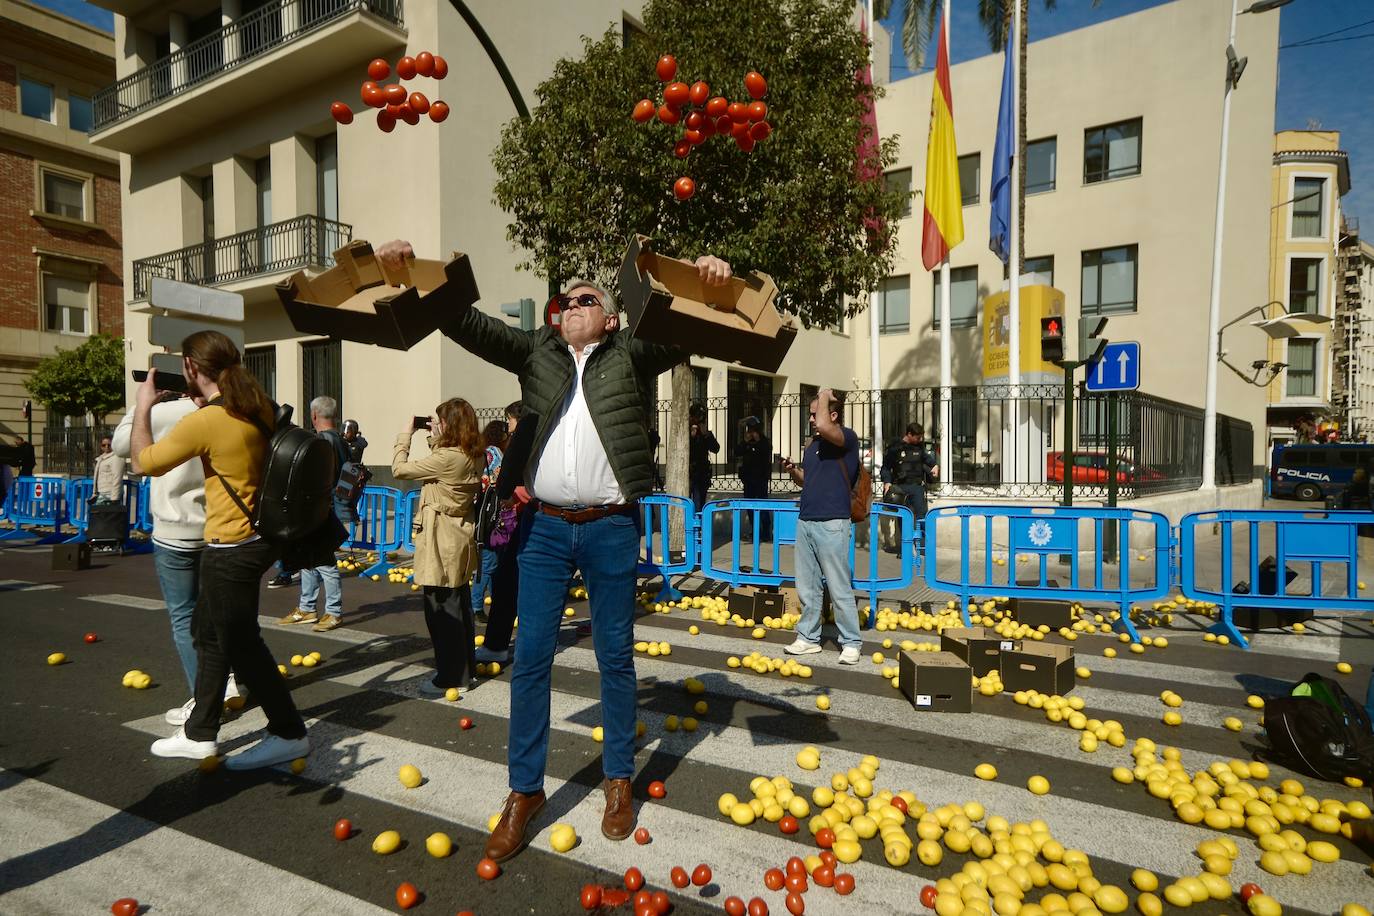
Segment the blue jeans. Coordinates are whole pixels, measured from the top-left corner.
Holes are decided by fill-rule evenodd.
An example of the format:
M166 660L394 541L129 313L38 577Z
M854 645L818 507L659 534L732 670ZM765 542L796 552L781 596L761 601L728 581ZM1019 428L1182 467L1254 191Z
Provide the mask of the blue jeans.
M321 586L323 586L325 601L324 614L339 617L342 613L342 593L341 576L337 566L330 565L313 568L305 568L301 570L301 588L299 606L302 611L314 612Z
M508 755L510 789L527 794L542 790L549 744L551 672L569 580L579 568L589 593L594 648L601 676L601 724L604 728L603 773L609 779L634 777L637 683L633 658L636 570L641 533L639 514L614 515L583 524L575 524L544 514L531 504L532 523L519 555L519 588L517 611L521 626L512 669Z
M852 571L849 560L849 545L852 523L847 519L818 521L798 520L796 529L795 542L795 578L802 609L796 631L799 637L811 643L819 643L821 638L822 579L829 588L832 611L839 633L841 646L860 648L862 644L855 601L852 590Z
M472 589L472 595L471 602L473 610L478 613L483 613L486 609L486 603L484 599L492 593L493 577L503 550L482 547L479 566Z
M199 578L200 550L185 551L169 548L154 542L154 565L170 620L174 643L190 687L194 693L197 670L197 658L192 635L192 616L199 592Z

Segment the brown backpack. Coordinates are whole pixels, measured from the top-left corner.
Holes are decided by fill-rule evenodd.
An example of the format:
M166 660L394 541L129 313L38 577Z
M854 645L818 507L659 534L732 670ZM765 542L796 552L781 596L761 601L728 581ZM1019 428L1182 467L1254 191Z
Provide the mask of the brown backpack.
M869 517L873 498L871 474L860 458L857 475L850 489L850 516L852 522L863 522ZM842 472L848 483L848 475L844 455L839 460Z

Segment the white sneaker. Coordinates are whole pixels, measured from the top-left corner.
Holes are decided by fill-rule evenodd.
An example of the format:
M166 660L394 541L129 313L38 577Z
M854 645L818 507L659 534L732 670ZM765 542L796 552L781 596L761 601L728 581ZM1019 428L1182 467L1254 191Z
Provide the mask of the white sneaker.
M224 696L225 700L242 696L242 693L233 674L231 672L228 678Z
M188 739L180 727L172 736L153 742L150 749L154 755L166 758L202 759L214 756L219 752L216 741L199 741Z
M193 697L177 708L170 709L165 713L164 718L167 724L179 727L184 725L189 718L195 704L195 698Z
M225 767L232 770L246 770L262 768L304 757L309 753L310 745L308 737L297 739L286 739L273 735L268 735L254 745L244 751L227 757L224 762Z
M848 646L843 648L839 656L839 663L845 665L857 665L860 659L860 650L856 647Z
M793 643L785 647L785 652L792 655L801 655L821 653L821 646L817 643L811 643L800 637L798 637Z

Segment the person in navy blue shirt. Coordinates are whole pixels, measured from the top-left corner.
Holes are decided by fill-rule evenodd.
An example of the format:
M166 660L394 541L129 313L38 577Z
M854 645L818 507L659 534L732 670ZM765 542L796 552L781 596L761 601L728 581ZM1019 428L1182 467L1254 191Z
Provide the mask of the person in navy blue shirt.
M840 637L840 664L853 665L859 662L861 643L857 610L852 588L852 569L848 558L851 532L850 495L859 470L859 443L855 431L842 425L843 405L827 387L810 403L810 417L813 439L806 449L800 466L785 458L782 466L802 488L795 540L796 584L802 607L796 640L785 649L791 655L820 653L822 582L829 587L831 606Z

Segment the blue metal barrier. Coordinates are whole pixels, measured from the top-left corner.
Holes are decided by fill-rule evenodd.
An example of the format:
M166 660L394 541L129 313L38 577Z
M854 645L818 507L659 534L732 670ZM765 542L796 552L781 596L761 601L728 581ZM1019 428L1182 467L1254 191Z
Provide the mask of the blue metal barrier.
M16 478L7 497L6 516L14 525L13 529L0 531L0 541L35 538L40 545L59 543L65 539L61 529L66 520L66 482L63 478L50 476L30 476ZM31 527L51 528L53 533L45 535L27 529Z
M859 525L855 524L850 543L850 568L854 571L852 585L855 590L867 592L869 599L869 628L875 625L879 602L879 593L883 590L909 587L919 574L920 559L917 529L913 512L906 506L874 502L868 520L862 524L867 526L868 544L868 570L862 576L858 563L857 550ZM897 541L901 565L900 572L895 576L881 577L879 569L882 519L893 519L898 526Z
M925 518L925 579L930 588L958 594L965 625L971 624L968 605L973 594L1083 602L1113 602L1120 606L1119 628L1137 642L1140 638L1129 616L1131 602L1155 601L1167 595L1171 585L1171 556L1174 542L1168 520L1162 514L1125 508L1085 507L960 506L932 509ZM938 565L940 527L958 523L959 578L942 578ZM1048 562L1051 556L1068 556L1068 586L1049 578ZM974 578L970 555L972 532L980 533L984 555L979 577ZM1008 551L1005 576L997 576L994 558L998 534L1005 534ZM1104 550L1104 529L1108 523L1118 523L1120 532L1115 556L1107 556ZM1148 575L1137 571L1131 562L1138 548L1154 549ZM1037 560L1033 583L1018 576L1018 557L1029 556ZM1092 551L1089 563L1083 563L1084 549ZM1091 527L1091 538L1084 538L1084 524ZM1145 525L1145 536L1136 538L1136 530ZM1116 569L1116 577L1108 577L1108 565Z
M637 574L643 576L660 575L664 581L656 599L661 602L679 600L683 594L672 585L672 576L693 572L698 566L698 519L690 499L668 494L655 494L639 500L643 518L643 545L637 568ZM680 511L684 516L685 539L683 555L677 562L673 562L669 538L673 510Z
M1374 600L1359 596L1358 535L1360 526L1374 526L1374 512L1283 510L1216 510L1188 514L1179 523L1181 568L1179 586L1183 597L1216 603L1219 614L1210 631L1226 635L1239 646L1248 648L1248 643L1233 623L1233 611L1239 606L1292 611L1322 609L1366 612L1374 611ZM1219 580L1215 584L1199 582L1198 551L1211 548L1198 542L1201 526L1216 526L1219 530L1215 549L1219 551ZM1291 591L1287 573L1290 564L1307 564L1306 591ZM1323 563L1344 566L1334 594L1327 594L1323 582ZM1273 589L1261 588L1261 552L1273 557ZM1235 561L1238 533L1244 543L1246 562L1238 572ZM1238 573L1244 573L1250 593L1236 594Z
M357 507L356 519L350 527L350 537L342 545L344 549L374 551L378 554L378 560L359 575L363 577L383 574L393 566L386 554L402 549L403 542L410 542L410 515L397 488L366 486L363 491Z
M78 532L64 539L63 543L81 542L88 540L90 508L94 490L94 483L91 477L70 479L67 483L66 501L68 509L68 521ZM128 551L138 553L152 550L150 541L132 541L130 536L138 527L141 518L148 512L147 502L149 498L148 477L137 480L125 479L122 483L123 491L122 502L128 509L128 525L121 543Z
M94 491L94 482L91 477L70 479L67 483L66 499L68 507L69 523L77 529L77 534L64 540L64 544L85 540L89 522L89 510Z

